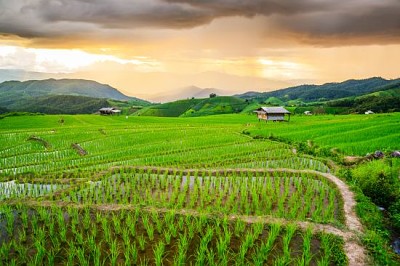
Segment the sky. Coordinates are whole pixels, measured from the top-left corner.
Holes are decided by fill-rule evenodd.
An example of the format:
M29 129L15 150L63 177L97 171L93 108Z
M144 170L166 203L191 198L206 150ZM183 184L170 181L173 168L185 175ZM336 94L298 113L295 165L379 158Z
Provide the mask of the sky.
M400 77L400 0L169 0L0 0L0 69L19 69L28 72L48 73L48 77L62 77L92 79L115 87L128 95L151 99L167 98L188 86L197 86L203 88L217 88L228 93L251 91L267 91L302 84L333 82L379 76L389 79Z

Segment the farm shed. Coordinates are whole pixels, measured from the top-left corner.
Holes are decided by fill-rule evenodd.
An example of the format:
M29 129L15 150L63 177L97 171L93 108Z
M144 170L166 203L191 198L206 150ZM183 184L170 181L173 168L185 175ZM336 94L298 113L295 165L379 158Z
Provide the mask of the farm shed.
M122 111L114 107L105 107L100 109L99 110L100 114L103 115L112 115L117 114L118 116L121 112Z
M256 113L259 120L274 121L284 121L285 114L287 114L289 118L288 117L288 122L290 119L290 115L291 113L283 107L261 107L254 111Z

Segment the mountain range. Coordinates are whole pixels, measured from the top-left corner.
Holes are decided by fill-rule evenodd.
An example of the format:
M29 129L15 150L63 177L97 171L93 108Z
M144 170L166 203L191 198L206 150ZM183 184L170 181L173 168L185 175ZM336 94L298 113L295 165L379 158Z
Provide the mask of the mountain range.
M131 105L148 105L150 102L133 97L126 96L116 89L108 85L89 80L75 79L48 79L44 80L14 81L6 81L0 84L0 107L13 111L43 112L46 113L92 113L102 107L106 107L112 105L107 100L121 101L129 103Z
M304 85L296 86L269 92L257 92L251 91L241 94L234 95L240 98L247 99L267 99L270 97L275 97L283 101L298 100L305 102L321 101L325 101L361 95L387 89L392 85L396 86L400 84L400 79L387 80L380 77L373 77L368 79L356 80L353 79L338 83L328 83L321 85Z
M186 87L179 90L176 95L168 95L169 99L175 97L179 100L162 104L152 104L147 101L134 97L127 96L109 85L99 83L95 81L79 79L54 79L19 81L6 81L0 84L0 113L11 111L20 111L50 113L56 114L61 113L94 113L101 107L116 106L126 109L128 113L135 112L139 115L164 116L196 116L213 114L249 112L261 105L310 106L328 106L334 108L346 108L347 112L354 111L360 112L367 107L381 112L397 110L396 104L400 98L400 79L387 80L380 77L358 80L353 79L338 83L328 83L321 85L301 85L274 91L262 92L249 91L245 93L230 96L228 91L212 88L202 88L194 86ZM177 98L179 94L182 98ZM377 105L381 105L378 109Z

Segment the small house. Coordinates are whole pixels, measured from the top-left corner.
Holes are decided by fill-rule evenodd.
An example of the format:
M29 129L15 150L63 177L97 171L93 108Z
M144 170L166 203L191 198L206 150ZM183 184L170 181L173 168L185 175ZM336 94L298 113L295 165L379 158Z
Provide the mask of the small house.
M368 115L369 114L374 114L374 112L370 110L369 110L364 113Z
M119 115L121 112L122 111L114 107L105 107L100 109L99 110L100 114L103 115L116 115L114 114Z
M283 107L261 107L254 111L256 113L259 120L273 121L285 121L284 118L287 113L288 117L288 122L290 119L290 115L291 113Z

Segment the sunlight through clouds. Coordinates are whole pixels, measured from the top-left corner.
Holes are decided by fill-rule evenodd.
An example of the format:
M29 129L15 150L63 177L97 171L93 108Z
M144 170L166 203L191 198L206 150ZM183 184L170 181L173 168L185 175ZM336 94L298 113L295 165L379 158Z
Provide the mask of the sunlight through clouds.
M0 46L0 68L22 68L26 69L30 65L30 71L53 73L70 73L97 63L111 62L123 65L131 65L135 67L135 70L144 72L153 71L159 71L161 68L161 63L144 57L140 57L131 59L125 59L117 57L113 55L94 54L78 50L54 49L45 49L25 48L14 46ZM24 58L24 60L19 59Z
M263 58L258 59L258 63L262 65L261 72L263 77L268 78L290 78L288 79L299 78L307 79L315 76L310 66L303 64L294 62L286 61L282 61Z

